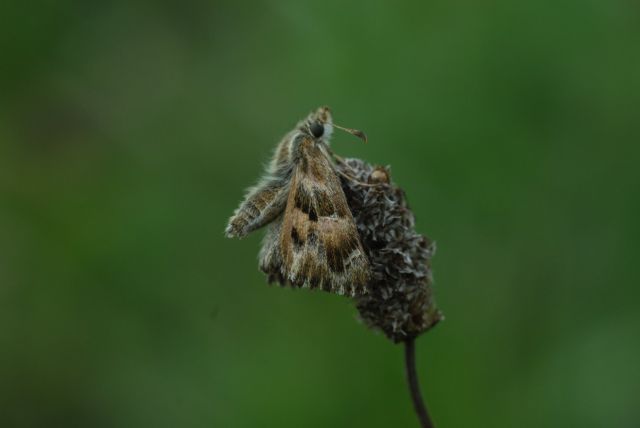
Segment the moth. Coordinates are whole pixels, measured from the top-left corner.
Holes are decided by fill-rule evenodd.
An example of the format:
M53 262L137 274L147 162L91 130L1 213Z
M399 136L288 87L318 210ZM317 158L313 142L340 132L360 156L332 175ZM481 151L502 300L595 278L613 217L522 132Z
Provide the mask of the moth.
M295 128L285 135L277 147L264 176L257 185L249 189L243 201L230 219L225 232L227 237L242 238L251 232L264 226L269 225L259 257L260 269L267 274L270 283L277 282L283 285L319 289L343 295L358 295L366 293L366 285L370 276L370 266L360 241L356 225L333 163L329 143L334 128L339 128L366 140L363 132L334 125L329 107L320 107L298 123Z

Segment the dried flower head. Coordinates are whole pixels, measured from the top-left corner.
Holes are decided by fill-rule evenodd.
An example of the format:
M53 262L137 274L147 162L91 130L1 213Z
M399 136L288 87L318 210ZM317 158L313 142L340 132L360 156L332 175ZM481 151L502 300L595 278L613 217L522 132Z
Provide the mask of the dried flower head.
M369 327L383 331L388 338L395 342L399 342L414 338L437 324L444 317L437 308L432 293L432 279L430 260L435 251L435 243L415 232L415 218L408 206L404 192L391 182L389 168L373 166L358 159L348 159L337 164L342 180L342 185L357 226L360 238L371 265L372 274L368 288L370 293L354 298L361 317Z

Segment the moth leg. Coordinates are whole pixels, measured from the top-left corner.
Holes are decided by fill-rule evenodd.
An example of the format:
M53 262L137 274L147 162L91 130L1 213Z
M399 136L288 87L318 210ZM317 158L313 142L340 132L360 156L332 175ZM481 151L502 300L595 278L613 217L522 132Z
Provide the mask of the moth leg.
M375 187L380 185L380 183L364 183L349 175L340 170L336 170L337 173L349 180L361 186L366 187Z
M241 238L245 236L249 233L273 221L284 209L286 205L288 192L288 186L287 181L279 178L270 178L260 183L248 191L245 199L234 213L229 222L225 231L226 237L236 237Z
M329 147L324 147L328 155L327 158L330 164L332 156L336 161L338 163L353 171L353 168L347 163L345 159L339 156L332 151ZM351 181L359 185L366 187L376 187L381 183L365 183L358 180L354 177L349 175L342 171L336 168L335 171L342 176Z

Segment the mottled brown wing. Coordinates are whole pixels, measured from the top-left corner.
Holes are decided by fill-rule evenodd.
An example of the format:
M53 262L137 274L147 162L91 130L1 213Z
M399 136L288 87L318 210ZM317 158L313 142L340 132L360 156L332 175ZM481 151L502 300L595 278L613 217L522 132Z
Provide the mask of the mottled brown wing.
M293 172L286 208L281 222L274 230L279 232L278 245L272 245L273 249L279 250L280 254L273 254L271 261L277 260L276 264L280 264L280 275L277 279L299 287L318 288L339 294L355 295L364 293L370 273L369 264L359 239L357 229L339 180L332 165L319 149L310 152L296 166ZM275 235L270 240L275 241Z

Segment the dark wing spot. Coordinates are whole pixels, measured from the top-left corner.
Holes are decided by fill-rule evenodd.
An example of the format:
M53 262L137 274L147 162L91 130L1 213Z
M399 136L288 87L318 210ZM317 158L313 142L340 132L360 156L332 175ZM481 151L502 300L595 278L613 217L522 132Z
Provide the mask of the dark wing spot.
M326 251L328 263L331 270L337 273L344 272L343 251L338 247L327 247Z
M308 278L310 288L314 289L319 287L321 278L318 276L313 276L313 275Z
M318 214L314 206L314 202L309 194L303 188L299 188L295 196L295 207L301 211L307 214L310 220L314 222L318 221Z
M309 218L309 220L313 222L317 222L318 221L318 217L316 212L314 208L312 207L311 206L308 214Z
M294 246L299 247L303 245L304 243L301 239L296 228L294 226L291 231L291 236Z
M308 213L312 203L310 196L306 192L305 188L298 188L295 197L295 207L299 209L304 213Z

